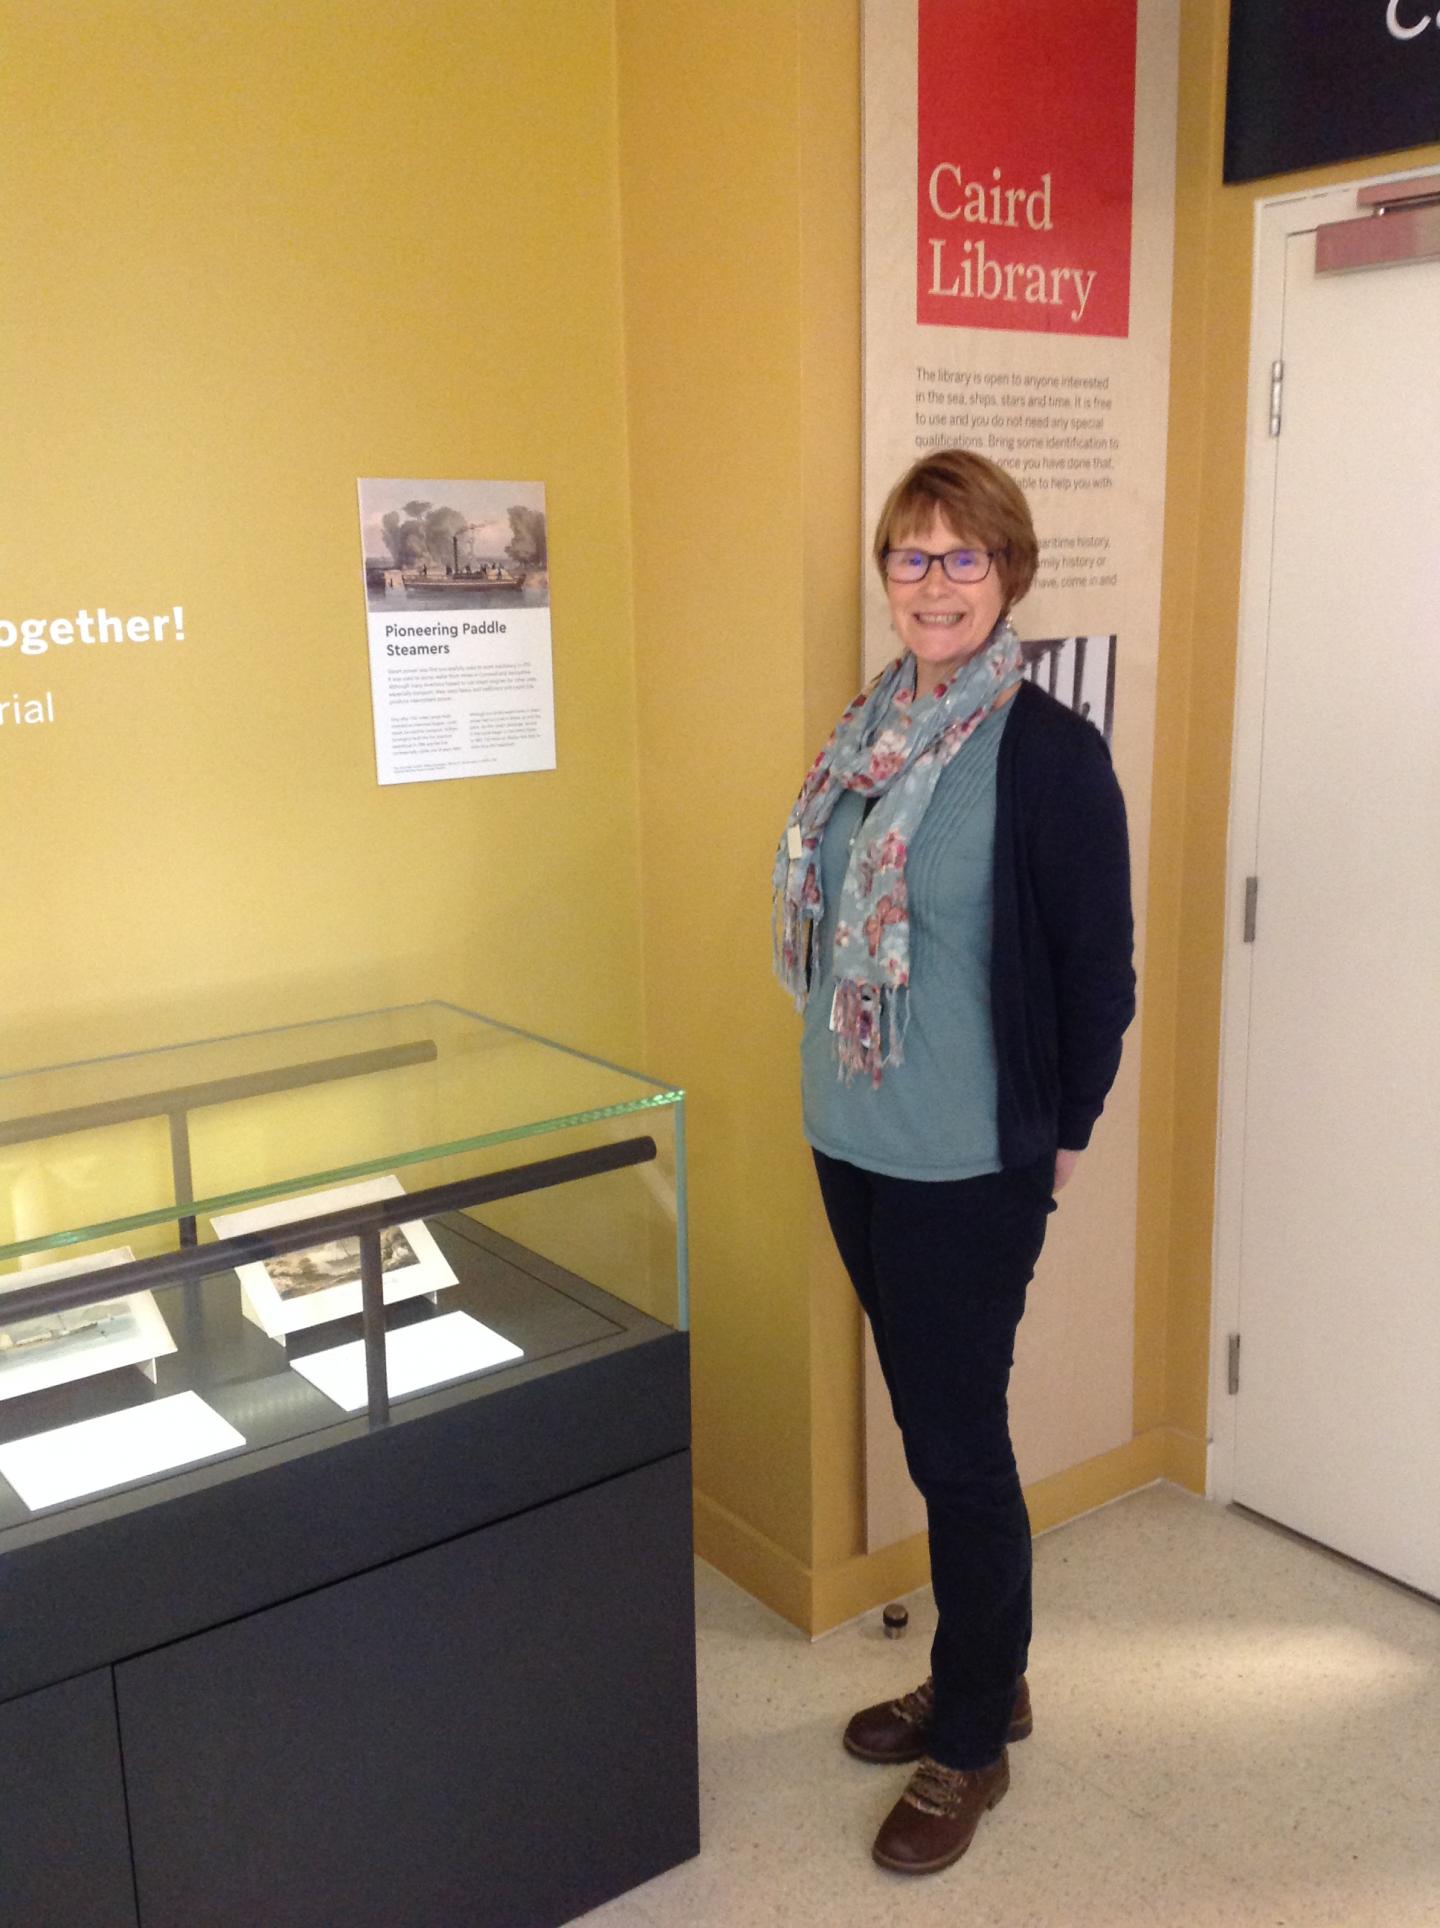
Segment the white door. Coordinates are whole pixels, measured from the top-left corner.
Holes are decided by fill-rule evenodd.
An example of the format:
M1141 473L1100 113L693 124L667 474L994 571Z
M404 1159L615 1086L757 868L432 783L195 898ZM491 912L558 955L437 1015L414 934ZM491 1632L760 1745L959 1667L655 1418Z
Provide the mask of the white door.
M1248 675L1254 804L1243 868L1256 876L1254 940L1231 955L1240 997L1227 976L1227 1024L1249 1018L1245 1040L1227 1039L1227 1065L1239 1068L1224 1127L1242 1133L1231 1186L1230 1227L1238 1278L1238 1391L1232 1399L1234 1499L1412 1585L1440 1595L1440 650L1440 261L1316 277L1314 230L1277 237L1283 252L1282 427L1272 451L1274 503L1250 507L1246 541L1253 550L1269 516L1270 554L1246 559L1250 590L1268 574L1268 624L1246 603L1261 667Z

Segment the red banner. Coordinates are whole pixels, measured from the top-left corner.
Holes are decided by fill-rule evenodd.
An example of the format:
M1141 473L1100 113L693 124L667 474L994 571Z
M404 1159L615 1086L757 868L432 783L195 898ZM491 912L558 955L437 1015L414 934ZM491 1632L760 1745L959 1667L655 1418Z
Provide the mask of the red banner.
M917 321L922 324L1106 336L1128 334L1133 180L1136 0L919 0L918 99Z

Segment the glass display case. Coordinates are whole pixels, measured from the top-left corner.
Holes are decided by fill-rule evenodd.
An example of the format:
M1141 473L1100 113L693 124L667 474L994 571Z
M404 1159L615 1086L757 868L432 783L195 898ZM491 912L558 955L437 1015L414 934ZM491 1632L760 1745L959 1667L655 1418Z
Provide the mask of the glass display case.
M284 1838L283 1772L268 1751L293 1716L306 1739L354 1752L354 1707L395 1687L359 1649L346 1691L297 1692L292 1671L331 1663L380 1573L425 1616L447 1698L467 1679L479 1714L515 1695L531 1710L515 1745L552 1775L571 1771L575 1695L589 1696L621 1730L631 1716L583 1659L584 1633L621 1649L640 1641L673 1687L669 1714L634 1739L643 1783L591 1761L625 1810L645 1801L673 1819L652 1842L620 1848L621 1808L548 1873L525 1852L511 1802L471 1817L496 1909L467 1919L564 1919L694 1850L693 1624L689 1604L688 1308L683 1095L679 1089L435 1001L0 1078L0 1579L9 1605L0 1668L0 1735L43 1750L62 1730L39 1715L64 1688L64 1721L89 1682L127 1796L114 1811L115 1891L134 1883L136 1908L95 1919L231 1919L209 1893L231 1845L206 1822L217 1803L234 1813L240 1918L309 1919L290 1855L257 1874L256 1840ZM436 1581L439 1560L470 1559L522 1608L527 1589L563 1570L603 1514L603 1540L554 1636L582 1639L568 1665L488 1648L481 1665L471 1618ZM350 1770L356 1835L338 1818L309 1862L316 1920L361 1919L387 1890L366 1808L372 1790ZM433 1731L404 1724L440 1678L428 1659L392 1715L389 1742L413 1750L411 1842L434 1822ZM213 1733L226 1692L242 1681L232 1719L263 1699L278 1670L288 1683L243 1770L216 1766ZM14 1865L0 1875L0 1915L55 1897ZM500 1555L518 1518L546 1540L544 1556ZM0 1799L36 1801L36 1773L0 1770ZM270 1657L249 1677L231 1649L240 1626ZM639 1617L622 1596L647 1573L650 1598ZM419 1920L414 1868L407 1863L405 1907ZM200 1684L174 1690L182 1655ZM294 1632L303 1599L312 1631Z
M361 1406L382 1423L392 1402L499 1364L535 1361L601 1332L606 1316L593 1298L512 1270L516 1246L677 1330L687 1327L682 1093L676 1089L442 1003L429 1003L0 1078L0 1530L44 1506L73 1502L137 1478L336 1424ZM365 1320L365 1257L377 1258L381 1290Z

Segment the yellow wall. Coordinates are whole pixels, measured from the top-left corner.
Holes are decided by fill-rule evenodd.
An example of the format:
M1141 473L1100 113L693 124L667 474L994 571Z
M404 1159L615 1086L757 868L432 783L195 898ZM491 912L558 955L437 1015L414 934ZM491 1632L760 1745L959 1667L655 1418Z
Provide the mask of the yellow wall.
M701 1548L802 1625L813 1625L816 1572L858 1545L859 1321L831 1252L814 1221L813 1184L799 1130L794 1017L769 976L768 877L778 832L804 766L849 693L858 667L858 6L757 0L743 8L678 9L660 0L619 0L621 151L650 1058L689 1088L695 1302L697 1527Z
M714 1516L803 1563L808 1536L807 1435L810 1396L804 1335L803 1226L795 1223L799 1154L789 1082L773 1075L786 1056L785 1017L764 989L764 879L779 790L798 753L800 571L791 563L799 540L797 274L793 243L795 40L786 0L733 10L673 8L660 0L622 0L618 8L621 150L646 956L650 1057L688 1090L694 1322L695 1459L702 1547ZM731 83L744 64L744 97ZM756 565L776 554L789 566Z
M406 10L307 0L180 8L161 0L76 0L62 9L1 0L0 132L10 189L0 206L0 263L9 350L1 365L4 614L185 607L185 643L0 662L0 684L54 688L55 725L0 733L7 940L0 969L0 1064L15 1067L258 1023L442 994L626 1061L643 1052L633 670L618 235L613 17L605 0L457 0ZM555 546L552 585L559 769L553 774L378 789L374 779L355 477L544 479Z

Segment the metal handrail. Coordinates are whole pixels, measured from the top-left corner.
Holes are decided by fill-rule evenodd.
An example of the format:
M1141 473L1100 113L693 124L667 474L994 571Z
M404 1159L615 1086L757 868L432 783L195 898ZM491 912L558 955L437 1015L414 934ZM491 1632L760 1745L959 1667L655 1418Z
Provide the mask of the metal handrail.
M0 1293L2 1322L72 1309L139 1291L192 1282L207 1274L349 1237L359 1237L368 1410L372 1423L384 1424L389 1418L388 1376L386 1371L381 1232L395 1224L539 1190L655 1160L658 1151L653 1137L637 1136L614 1143L332 1211L266 1229L135 1260Z
M54 1110L21 1118L0 1120L0 1146L33 1141L106 1125L133 1121L354 1077L435 1060L439 1054L434 1040L423 1040L204 1081Z
M422 1039L408 1043L220 1078L0 1121L0 1146L38 1141L101 1126L161 1117L168 1118L176 1206L194 1204L189 1132L190 1111L219 1104L435 1061L439 1054L434 1040ZM181 1246L196 1246L199 1234L193 1214L177 1213Z

